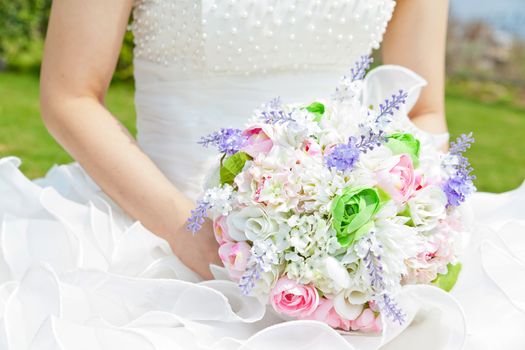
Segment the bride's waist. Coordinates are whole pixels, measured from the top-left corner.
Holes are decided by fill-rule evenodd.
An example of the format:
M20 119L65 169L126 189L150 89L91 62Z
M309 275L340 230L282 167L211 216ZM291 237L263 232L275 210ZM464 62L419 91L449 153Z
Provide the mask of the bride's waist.
M274 71L270 73L246 75L242 73L218 74L211 74L199 71L187 72L181 72L170 67L141 60L135 60L136 100L137 104L146 106L159 105L174 110L186 111L190 109L197 109L207 114L213 109L216 115L225 110L244 114L249 113L260 104L279 95L285 102L296 102L324 96L331 93L339 77L343 73L340 68L326 67L313 71L304 72L292 71Z
M269 82L271 85L273 81L293 78L292 83L296 79L300 79L310 80L311 77L318 79L324 77L336 76L336 78L343 74L348 67L346 60L344 65L338 64L320 64L312 65L307 69L291 69L284 66L280 68L276 68L254 72L239 70L218 71L218 72L202 69L183 69L176 65L166 65L138 58L134 58L134 76L138 86L148 87L152 85L175 82L179 84L190 83L194 83L203 84L211 86L225 82L248 84L253 81ZM331 81L331 86L336 82Z

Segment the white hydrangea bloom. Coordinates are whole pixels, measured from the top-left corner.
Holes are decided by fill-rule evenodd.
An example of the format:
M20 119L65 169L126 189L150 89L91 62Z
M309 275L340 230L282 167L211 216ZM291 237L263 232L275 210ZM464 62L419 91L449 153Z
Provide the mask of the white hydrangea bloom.
M220 187L213 187L207 190L203 198L204 201L210 203L211 207L210 211L214 219L219 216L225 216L229 214L233 209L232 204L236 195L234 191L232 186L226 184Z

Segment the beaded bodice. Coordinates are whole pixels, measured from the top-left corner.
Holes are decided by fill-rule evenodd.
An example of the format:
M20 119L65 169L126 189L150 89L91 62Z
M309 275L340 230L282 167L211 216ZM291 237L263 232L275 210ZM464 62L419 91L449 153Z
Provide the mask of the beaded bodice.
M136 42L135 57L186 71L200 71L219 73L262 73L278 70L307 70L336 65L349 66L356 57L369 53L372 48L378 48L395 4L394 0L176 0L136 0L132 28Z

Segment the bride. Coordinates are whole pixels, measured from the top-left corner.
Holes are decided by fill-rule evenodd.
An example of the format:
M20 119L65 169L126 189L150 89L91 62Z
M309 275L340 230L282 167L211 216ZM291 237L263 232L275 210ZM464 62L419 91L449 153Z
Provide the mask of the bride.
M44 178L32 182L19 173L20 160L10 157L0 160L0 212L2 216L0 262L0 349L365 349L494 349L523 349L525 345L525 187L502 195L479 193L471 200L475 231L464 257L464 268L457 285L450 295L428 286L407 287L400 297L415 316L411 324L378 337L341 334L316 321L283 322L253 299L241 297L234 283L221 279L220 260L210 222L194 237L186 231L185 224L211 156L196 143L199 137L223 126L240 126L259 104L279 95L286 101L307 101L328 94L355 59L382 44L384 63L408 67L419 75L395 66L372 73L366 82L369 95L381 96L393 87L402 87L413 94L410 119L433 139L437 147L444 147L448 138L444 109L444 59L447 1L401 0L221 0L111 0L54 0L52 9L41 76L41 106L43 119L50 132L79 163L53 167ZM130 27L135 36L135 70L138 137L136 141L105 107L104 102L131 11L134 19Z

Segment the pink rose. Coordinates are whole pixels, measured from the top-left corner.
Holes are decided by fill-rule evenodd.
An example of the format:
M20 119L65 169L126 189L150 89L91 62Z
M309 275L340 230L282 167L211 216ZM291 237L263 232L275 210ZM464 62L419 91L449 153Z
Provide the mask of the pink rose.
M322 149L320 145L314 141L310 140L306 140L304 144L304 149L306 153L312 156L316 156L322 154Z
M350 331L350 321L342 318L335 310L333 305L333 301L325 298L320 298L319 305L315 311L310 315L303 319L314 320L319 321L327 324L335 329L341 329L345 331Z
M219 248L218 253L226 269L232 278L239 279L242 275L246 269L248 264L249 258L251 254L250 249L250 245L245 242L238 242L236 243L229 242L222 244Z
M310 285L302 285L285 277L281 277L277 282L270 295L270 302L275 311L291 317L299 317L303 318L308 316L314 312L319 304L319 296L316 289Z
M370 308L366 308L356 320L350 321L350 326L352 330L359 331L367 333L379 333L382 331L382 327L381 320L380 316L375 314Z
M400 203L403 203L407 201L414 191L416 177L414 173L413 163L410 156L404 154L399 156L399 160L391 169L378 172L378 182L380 187L386 192L396 201Z
M254 158L261 153L265 154L269 152L273 146L273 143L269 136L265 133L261 127L253 127L246 130L241 134L247 138L242 150Z
M414 189L416 191L420 190L426 187L428 184L425 177L424 178L423 174L416 174L415 178Z
M414 191L418 191L423 189L431 185L439 185L440 181L438 179L426 176L425 174L419 171L416 171L415 174Z
M219 244L228 243L226 242L231 242L234 240L229 236L228 232L228 228L225 216L221 216L214 220L213 224L214 234L216 239Z

